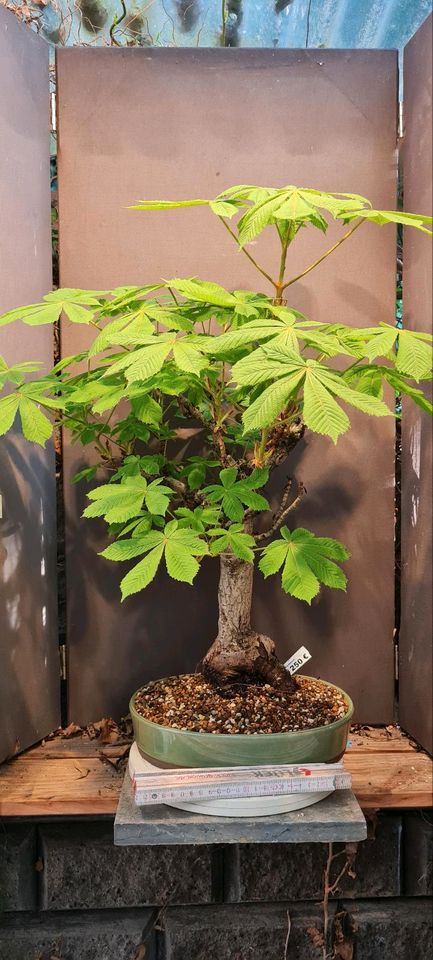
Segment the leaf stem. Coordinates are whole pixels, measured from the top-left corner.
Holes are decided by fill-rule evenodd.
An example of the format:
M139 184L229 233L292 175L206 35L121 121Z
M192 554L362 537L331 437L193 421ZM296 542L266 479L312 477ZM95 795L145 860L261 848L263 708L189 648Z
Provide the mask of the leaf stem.
M364 219L359 219L352 228L348 231L330 248L319 258L303 271L284 284L281 290L284 290L291 285L306 275L321 263L358 229L361 224L365 222Z
M265 277L270 283L274 287L278 286L272 278L257 262L245 248L240 246L239 240L234 232L227 223L223 217L219 216L220 221L221 221L226 229L235 241L236 243L245 255L250 261L261 275Z
M284 280L288 248L292 238L290 234L290 230L288 230L283 237L280 237L281 243L281 253L278 282L275 284L276 298L277 303L281 303L284 290Z

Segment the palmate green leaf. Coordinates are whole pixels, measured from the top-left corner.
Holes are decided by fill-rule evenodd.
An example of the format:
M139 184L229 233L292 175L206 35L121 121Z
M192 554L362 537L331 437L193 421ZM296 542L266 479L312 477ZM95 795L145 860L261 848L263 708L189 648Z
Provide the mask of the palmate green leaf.
M112 523L126 521L137 516L142 506L147 489L147 482L142 476L125 478L121 483L104 484L88 492L87 496L92 502L83 512L84 517L96 517L103 516L107 523Z
M431 225L432 221L432 217L419 214L414 214L403 211L393 211L383 210L363 209L361 210L342 211L339 216L347 221L360 217L369 221L382 225L391 223L400 224L413 227L431 236L432 236L432 231L428 229L427 225Z
M19 319L24 323L31 326L51 324L58 320L62 311L62 306L57 304L46 303L40 304L33 304L7 312L0 317L0 326L6 325Z
M202 338L201 349L214 356L225 354L242 347L247 346L251 343L278 337L293 350L298 351L297 336L302 336L296 327L297 315L294 311L289 318L284 320L273 317L265 317L253 320L236 329L223 333L218 336Z
M98 469L97 465L96 465L82 469L78 472L72 477L71 482L73 484L77 483L84 479L88 480L92 479L96 474Z
M198 562L186 546L172 538L166 543L165 552L165 560L168 574L174 579L180 581L192 584L200 566ZM182 533L187 531L178 531Z
M97 379L90 379L84 375L80 380L77 386L72 388L67 394L66 401L68 405L86 405L111 393L114 388L110 385L106 384L103 380Z
M269 509L269 502L261 495L256 492L257 487L262 486L267 482L268 472L265 468L254 470L250 476L246 479L237 480L238 471L236 467L230 467L220 471L221 484L212 484L204 488L203 492L211 503L220 503L224 513L230 519L234 521L242 521L246 506L258 512Z
M387 381L397 394L404 394L408 396L423 410L429 415L433 415L433 405L429 398L419 389L408 383L406 379L396 371L389 368L384 367L379 369L381 370L381 375ZM430 381L430 377L427 379Z
M173 288L182 295L192 300L224 307L236 306L237 302L236 297L219 285L213 282L203 281L198 278L190 278L186 279L174 278L166 282L168 287Z
M245 532L242 524L233 524L227 529L221 528L217 528L208 531L208 535L213 538L209 550L211 556L216 556L224 552L231 552L240 559L250 563L254 563L254 552L252 548L255 546L255 541L253 536Z
M349 555L343 545L331 539L315 537L311 532L302 528L290 532L286 526L280 530L280 537L263 549L259 567L266 578L282 568L282 586L285 592L310 604L312 600L319 592L321 584L336 589L346 590L347 579L344 573L333 560L343 561L348 559Z
M238 471L237 466L226 468L220 471L220 474L219 474L222 486L227 489L234 486L236 482Z
M124 370L127 381L131 383L140 380L147 380L160 371L173 346L175 338L171 335L162 335L153 337L149 336L147 345L128 353L112 363L105 372L103 376L111 376Z
M36 402L25 396L21 396L19 403L19 411L23 434L26 439L41 446L45 446L46 441L51 437L53 430L53 425L49 419L43 414Z
M310 368L306 373L304 384L303 418L306 425L312 430L317 433L328 436L336 443L340 435L347 431L350 425L349 418L334 399L327 388L323 385Z
M239 210L239 206L236 202L232 201L224 200L209 201L209 206L213 213L220 217L223 217L231 219Z
M184 338L178 338L174 344L173 349L173 356L177 367L182 371L199 376L203 368L207 366L208 362L206 358L191 344Z
M417 381L429 376L432 368L432 354L431 339L426 335L419 334L415 332L403 329L398 331L398 348L395 366L398 371L411 377Z
M383 399L383 378L380 367L372 366L362 366L352 367L343 373L342 379L346 382L353 385L356 390L361 393L365 393L371 396Z
M244 412L242 417L245 433L270 425L285 408L290 397L294 395L304 376L304 372L298 370L291 375L278 380L263 391Z
M104 328L99 332L89 349L88 356L92 357L110 347L119 343L119 339L124 330L135 320L139 312L137 311L116 318L106 324ZM153 323L145 317L140 312L141 326L143 334L145 333L149 335L153 333Z
M25 324L34 326L57 322L63 310L70 320L75 323L91 323L96 309L85 309L89 307L99 308L99 297L105 296L105 291L86 291L75 289L63 288L46 295L40 303L32 304L12 310L0 317L0 326L10 323L17 319L21 319Z
M180 507L175 512L179 529L189 529L196 533L203 533L208 526L213 526L218 522L219 508L198 507L193 510L185 507Z
M140 380L147 380L160 371L172 347L173 343L164 341L158 342L135 352L135 361L126 368L126 378L129 383Z
M164 544L162 543L149 552L146 557L137 564L122 580L120 586L121 588L122 602L129 596L141 591L147 587L154 579L164 552Z
M135 417L144 423L156 425L161 421L163 413L161 406L150 395L145 395L132 400L132 409Z
M393 411L378 397L352 388L344 379L333 371L321 368L319 366L315 369L314 374L329 391L360 411L375 416L394 416Z
M416 380L422 379L430 374L432 366L432 339L430 335L406 329L400 330L382 322L378 328L369 328L359 331L359 337L365 336L366 341L362 348L362 353L370 362L379 356L387 356L398 340L398 347L395 360L396 369L400 372L412 377Z
M0 436L2 436L10 430L14 422L17 411L19 406L20 398L18 394L14 393L0 399Z
M166 512L173 493L171 489L163 484L162 478L155 479L147 487L145 494L145 501L147 508L151 514L163 516Z
M282 191L275 191L274 194L262 200L253 206L238 222L238 238L241 248L257 237L266 226L270 224L274 213L283 202Z
M163 536L161 532L153 530L147 533L143 536L136 536L130 539L124 540L118 540L100 552L100 555L107 559L114 561L121 561L134 558L147 552L163 542Z
M285 344L273 342L259 348L233 365L232 372L232 380L239 386L253 386L290 375L297 372L305 367L305 360L301 359L300 355Z
M145 559L139 562L123 579L121 583L122 599L143 589L153 580L161 560L164 554L167 571L172 578L183 582L192 583L199 569L199 563L195 558L205 556L208 551L206 543L192 530L179 528L177 520L167 523L163 532L151 531L136 543L135 538L113 544L103 552L103 556L113 560L127 559L145 552L150 551Z
M11 382L17 385L22 384L25 374L35 372L40 369L42 363L35 361L21 362L9 367L4 358L0 356L0 386L4 386L6 382Z
M370 362L379 356L385 357L394 346L398 333L397 328L387 327L383 328L379 327L376 332L367 330L365 331L365 335L369 335L369 338L363 347L363 354Z
M197 200L172 201L154 200L145 201L147 200L138 201L139 203L129 206L128 209L133 210L145 210L149 211L156 210L165 210L185 207L204 206L210 205L208 200L195 199Z
M140 466L142 472L149 475L157 475L160 471L161 466L164 461L163 456L156 454L152 455L146 455L140 458L139 462Z
M107 523L124 522L138 516L144 502L149 513L156 517L165 515L172 493L171 489L163 484L162 477L148 483L144 477L140 475L123 477L120 483L114 482L102 485L89 492L87 496L93 502L84 510L83 517L96 517L103 516Z
M102 397L92 404L92 411L95 413L102 413L114 407L126 396L126 392L124 386L120 386L108 388L104 393Z

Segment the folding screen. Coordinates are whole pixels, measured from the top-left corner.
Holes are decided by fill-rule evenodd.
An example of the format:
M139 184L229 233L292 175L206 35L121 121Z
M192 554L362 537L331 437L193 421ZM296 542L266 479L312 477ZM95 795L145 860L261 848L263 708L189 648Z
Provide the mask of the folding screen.
M408 402L403 404L402 437L402 557L399 703L401 724L428 750L433 753L432 736L432 575L431 556L432 534L432 427L429 415ZM404 196L406 209L431 213L432 207L432 19L431 15L404 49L404 101L405 133L403 155ZM404 238L404 282L403 286L404 326L432 333L432 269L431 246L422 235L406 231Z
M0 492L2 503L0 524L0 760L38 740L59 724L60 717L59 651L57 638L55 465L52 444L45 451L30 445L17 433L0 439ZM0 6L0 144L0 313L24 303L35 301L51 289L50 162L50 140L48 46ZM31 357L52 365L52 327L33 328L15 324L0 328L0 352L10 365Z
M198 274L231 287L252 287L256 282L253 270L209 212L200 210L146 214L127 211L126 206L140 198L212 196L233 183L299 184L327 189L359 192L387 209L396 202L396 53L391 51L152 49L135 50L74 49L58 51L59 178L61 284L69 286L100 287L146 282L162 276ZM254 613L256 626L274 636L283 657L304 642L313 654L312 671L342 684L356 699L359 720L382 723L393 719L394 667L394 425L391 419L373 421L353 416L354 429L334 446L318 436L308 436L284 470L305 482L308 494L295 522L342 540L352 552L347 596L327 591L309 608L283 595L276 584L258 579ZM119 568L96 556L104 541L102 526L79 519L85 502L85 486L69 486L68 479L84 464L81 450L65 447L69 704L70 717L82 722L103 714L126 711L129 692L149 678L192 669L215 634L217 568L209 562L193 589L161 577L147 591L119 606ZM291 303L312 318L370 325L395 319L395 231L366 225L321 268L292 288ZM306 236L291 259L294 274L317 255L327 241ZM65 326L62 336L64 354L76 353L86 341L85 329ZM265 244L265 262L273 251Z

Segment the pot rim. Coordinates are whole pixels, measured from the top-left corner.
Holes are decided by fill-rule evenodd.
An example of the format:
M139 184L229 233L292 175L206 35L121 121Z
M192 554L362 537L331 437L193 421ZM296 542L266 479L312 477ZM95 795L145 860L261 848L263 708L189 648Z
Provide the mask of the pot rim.
M330 723L297 731L281 731L276 733L234 734L192 731L163 725L147 719L136 710L134 705L135 699L142 687L135 691L130 700L129 705L131 716L155 729L169 732L171 734L194 739L199 737L201 742L204 737L225 739L227 741L233 740L251 742L265 737L269 740L278 738L301 737L324 731L335 731L350 721L354 712L354 705L349 695L334 683L321 679L318 681L329 687L333 687L343 695L347 702L348 708L344 716ZM302 674L306 679L319 680L317 678ZM148 683L157 683L157 679Z

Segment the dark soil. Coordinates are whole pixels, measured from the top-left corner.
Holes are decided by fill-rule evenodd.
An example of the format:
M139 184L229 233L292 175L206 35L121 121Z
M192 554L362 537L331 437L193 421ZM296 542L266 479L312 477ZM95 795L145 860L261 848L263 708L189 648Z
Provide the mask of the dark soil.
M321 681L300 676L296 678L297 692L292 696L267 684L234 684L230 687L216 687L209 683L199 674L188 674L149 683L138 692L135 701L136 711L148 720L163 726L201 733L241 734L276 733L303 730L319 726L327 725L344 716L347 711L347 701L336 688L327 686Z

